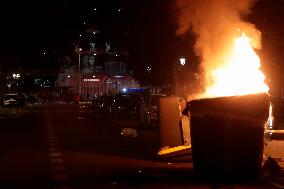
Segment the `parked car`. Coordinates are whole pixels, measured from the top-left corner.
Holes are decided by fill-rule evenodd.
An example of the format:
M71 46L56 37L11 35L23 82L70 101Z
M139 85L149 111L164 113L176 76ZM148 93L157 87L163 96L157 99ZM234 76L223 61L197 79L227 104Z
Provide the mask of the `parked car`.
M93 102L93 106L96 107L94 108L100 112L105 113L110 113L112 112L111 108L113 102L113 98L115 98L111 95L103 95L99 97Z
M139 115L139 111L141 104L141 99L142 101L141 95L137 94L129 93L119 93L114 97L113 102L111 108L112 113L115 118L119 118L121 116L133 116L137 117Z
M139 112L140 120L141 125L145 128L150 127L156 125L158 125L158 106L160 98L167 96L163 94L151 94L147 96L146 97L142 102L141 107Z
M25 104L25 100L24 96L19 95L15 93L10 93L12 94L5 94L4 99L3 105L6 106L24 106Z
M32 105L30 104L34 104L38 103L39 99L38 99L34 96L30 96L26 98L26 103Z

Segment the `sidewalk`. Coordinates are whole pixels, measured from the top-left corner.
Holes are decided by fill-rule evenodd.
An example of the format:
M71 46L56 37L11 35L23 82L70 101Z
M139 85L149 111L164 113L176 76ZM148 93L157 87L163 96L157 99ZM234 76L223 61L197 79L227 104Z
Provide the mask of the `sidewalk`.
M283 159L284 162L284 140L278 140L272 139L274 140L267 141L267 142L264 148L264 153L265 157L269 157L269 156L276 159ZM283 167L284 169L284 165L283 163Z

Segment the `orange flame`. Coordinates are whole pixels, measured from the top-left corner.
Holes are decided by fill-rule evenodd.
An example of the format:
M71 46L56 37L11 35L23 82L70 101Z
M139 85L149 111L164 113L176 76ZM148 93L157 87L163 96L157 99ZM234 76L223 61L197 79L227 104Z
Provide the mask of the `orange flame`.
M209 97L228 96L241 95L257 93L268 92L269 88L264 82L265 78L264 74L260 71L260 59L253 49L250 44L250 40L243 32L242 36L238 37L235 41L233 49L231 54L228 59L227 63L219 67L211 72L210 75L213 84L207 87L204 97Z

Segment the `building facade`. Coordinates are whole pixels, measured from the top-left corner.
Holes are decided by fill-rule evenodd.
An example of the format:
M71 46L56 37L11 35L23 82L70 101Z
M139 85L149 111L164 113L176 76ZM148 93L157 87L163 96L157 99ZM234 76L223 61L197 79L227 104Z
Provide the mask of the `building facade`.
M85 45L81 45L77 44L75 48L74 54L73 63L69 64L63 68L56 81L56 87L62 96L72 96L79 94L82 100L86 101L90 101L99 96L105 94L115 94L119 92L124 88L139 88L140 86L138 82L132 77L132 72L128 66L128 58L129 54L127 50L123 49L116 48L112 49L109 42L103 46L101 45L97 47L95 42L89 40L88 45L86 45L86 39L83 44Z

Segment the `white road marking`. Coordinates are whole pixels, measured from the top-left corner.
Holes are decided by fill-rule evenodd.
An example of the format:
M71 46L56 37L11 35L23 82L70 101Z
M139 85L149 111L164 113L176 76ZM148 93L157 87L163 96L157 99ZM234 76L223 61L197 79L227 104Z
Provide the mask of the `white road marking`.
M65 167L62 165L51 165L51 168L53 172L65 172Z
M56 152L58 150L55 148L49 148L49 152L52 153L52 152Z
M61 153L55 152L51 152L50 155L52 157L61 157L63 155Z
M62 185L64 186L57 186L53 188L55 189L69 189L71 188L67 185Z
M65 170L64 162L62 156L62 154L57 150L56 143L57 140L54 128L53 127L49 121L50 120L47 114L46 115L46 127L48 138L48 146L50 162L50 166L52 173L51 178L52 176L53 185L52 189L68 189L72 188L68 185L68 181L69 179L66 173L66 168Z
M68 180L68 176L65 174L54 174L53 176L53 180L56 181L67 181Z
M61 158L55 158L51 157L50 162L52 164L62 164L63 163L63 159Z
M48 141L49 142L51 143L56 142L56 139L54 138L49 138Z
M55 147L55 143L48 143L48 145L50 148Z

